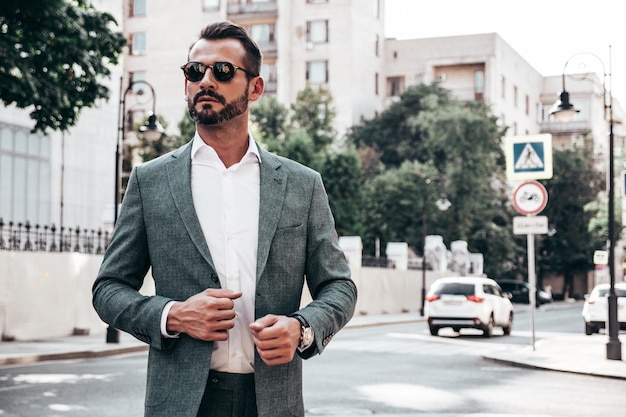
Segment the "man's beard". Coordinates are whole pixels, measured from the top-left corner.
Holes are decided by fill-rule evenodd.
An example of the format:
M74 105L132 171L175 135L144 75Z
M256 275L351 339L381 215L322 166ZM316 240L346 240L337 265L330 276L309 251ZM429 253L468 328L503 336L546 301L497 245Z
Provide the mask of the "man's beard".
M203 125L215 125L234 118L244 113L247 109L249 97L247 85L244 92L241 96L226 104L224 97L210 90L199 92L192 101L188 99L188 109L190 117L198 124ZM215 111L212 107L211 103L206 103L204 107L200 110L196 110L196 106L198 99L203 96L209 96L218 100L224 107L219 111Z

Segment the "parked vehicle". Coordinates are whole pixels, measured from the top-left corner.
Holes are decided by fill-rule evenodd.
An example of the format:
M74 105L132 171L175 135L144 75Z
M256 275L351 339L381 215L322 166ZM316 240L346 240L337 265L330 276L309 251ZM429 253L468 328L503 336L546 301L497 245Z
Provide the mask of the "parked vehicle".
M583 305L582 314L585 325L585 334L590 335L598 333L600 329L605 329L608 318L608 294L611 286L607 283L599 284L594 288L590 294L585 295L585 301ZM617 317L620 330L626 330L626 282L616 282L615 286L618 308Z
M530 285L528 282L517 280L495 280L499 284L503 291L508 292L512 295L511 301L514 303L530 304ZM536 288L535 291L536 296L535 298L537 306L552 302L552 295L546 291Z
M510 300L510 294L503 292L498 284L492 279L481 277L449 277L436 280L431 287L425 301L425 314L431 335L436 336L441 328L450 327L457 333L463 328L473 328L482 330L485 337L492 337L494 327L502 327L504 334L509 335L512 329L513 321L513 306Z

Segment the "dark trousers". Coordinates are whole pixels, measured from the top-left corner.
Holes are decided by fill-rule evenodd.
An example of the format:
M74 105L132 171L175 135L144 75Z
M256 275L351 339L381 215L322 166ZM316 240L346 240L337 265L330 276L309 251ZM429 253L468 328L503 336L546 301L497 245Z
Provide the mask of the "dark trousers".
M254 383L254 374L238 374L210 371L204 395L197 416L200 417L258 417L256 405L256 399Z

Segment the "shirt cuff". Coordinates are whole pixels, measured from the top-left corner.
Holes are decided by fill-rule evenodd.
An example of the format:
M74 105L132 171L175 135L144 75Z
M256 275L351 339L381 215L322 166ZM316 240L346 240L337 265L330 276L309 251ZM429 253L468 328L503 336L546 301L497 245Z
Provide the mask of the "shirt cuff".
M179 338L180 333L171 334L167 332L167 320L169 312L171 308L177 301L169 301L162 310L160 326L161 334L164 338Z

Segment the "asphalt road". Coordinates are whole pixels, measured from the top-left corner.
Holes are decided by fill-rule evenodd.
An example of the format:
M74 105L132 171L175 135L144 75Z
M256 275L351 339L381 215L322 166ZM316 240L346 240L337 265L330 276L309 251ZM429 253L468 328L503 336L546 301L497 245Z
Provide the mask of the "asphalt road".
M347 329L339 333L321 356L305 362L304 390L307 416L363 416L372 415L457 417L466 416L586 417L596 415L620 416L624 414L623 395L626 390L626 381L563 373L519 368L483 360L480 355L487 350L501 348L503 344L527 344L530 339L530 314L519 313L511 336L496 335L488 340L471 331L434 337L429 334L425 322ZM86 360L40 363L27 366L4 367L0 369L0 417L44 417L75 416L104 417L112 416L141 417L143 413L146 353ZM543 332L582 332L580 309L537 310L536 328L539 338Z

